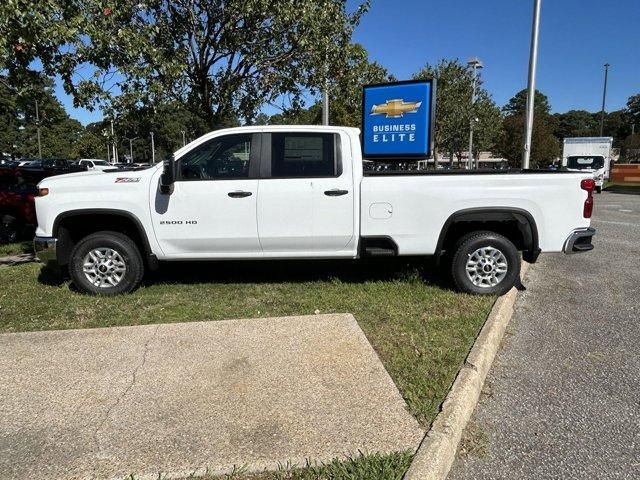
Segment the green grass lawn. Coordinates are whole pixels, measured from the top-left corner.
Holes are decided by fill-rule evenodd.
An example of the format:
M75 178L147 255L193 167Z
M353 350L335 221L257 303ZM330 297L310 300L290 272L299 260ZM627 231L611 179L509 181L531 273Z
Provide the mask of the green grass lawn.
M404 474L409 467L412 459L412 454L408 452L399 452L386 455L375 454L367 455L359 455L352 458L342 460L338 459L326 464L313 464L307 465L302 468L284 464L278 471L248 474L241 467L236 471L224 476L205 476L203 480L321 480L328 479L333 480L337 479L354 480L401 480ZM135 480L134 476L131 480Z
M604 190L607 191L617 193L621 193L640 194L640 183L617 183L609 182L604 185Z
M424 273L422 263L391 259L377 262L252 262L184 263L167 265L133 294L114 297L96 297L76 293L68 284L36 263L0 268L0 331L7 332L94 327L322 313L352 312L404 397L411 412L425 429L432 422L490 309L495 298L466 295L454 292L433 273ZM277 473L288 476L260 478L372 478L349 474L308 477L309 468L302 471L290 470ZM392 456L381 459L405 470L407 464ZM359 468L361 460L351 467ZM340 462L342 468L349 463ZM379 478L396 478L392 475Z
M4 244L0 243L0 257L20 254L33 252L33 243L30 241L26 241L24 242Z

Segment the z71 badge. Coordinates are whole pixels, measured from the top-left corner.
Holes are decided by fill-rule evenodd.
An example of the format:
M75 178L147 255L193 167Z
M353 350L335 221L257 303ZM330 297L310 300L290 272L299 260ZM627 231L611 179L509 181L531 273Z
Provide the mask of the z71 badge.
M140 181L140 177L118 177L117 179L116 177L115 183L136 183Z

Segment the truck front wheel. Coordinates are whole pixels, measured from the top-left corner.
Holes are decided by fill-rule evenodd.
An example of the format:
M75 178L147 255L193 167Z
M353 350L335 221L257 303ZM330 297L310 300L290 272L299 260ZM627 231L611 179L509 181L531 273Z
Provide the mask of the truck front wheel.
M471 233L460 239L457 244L451 266L452 277L457 288L464 292L475 294L482 294L501 295L507 292L516 284L520 274L520 259L517 249L511 241L502 235L488 231L481 231Z
M11 215L7 214L0 214L0 243L10 243L15 242L19 240L21 230L20 223L17 218Z
M138 248L130 238L118 232L102 231L87 236L78 242L71 253L69 265L69 272L72 280L77 289L85 293L100 295L113 295L131 292L138 286L142 279L144 272L144 264Z

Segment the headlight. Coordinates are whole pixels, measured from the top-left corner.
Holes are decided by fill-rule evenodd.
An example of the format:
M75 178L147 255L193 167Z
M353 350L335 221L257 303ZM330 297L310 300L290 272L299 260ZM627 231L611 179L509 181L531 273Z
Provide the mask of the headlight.
M39 188L38 191L38 196L41 197L45 196L49 194L49 189L47 188Z

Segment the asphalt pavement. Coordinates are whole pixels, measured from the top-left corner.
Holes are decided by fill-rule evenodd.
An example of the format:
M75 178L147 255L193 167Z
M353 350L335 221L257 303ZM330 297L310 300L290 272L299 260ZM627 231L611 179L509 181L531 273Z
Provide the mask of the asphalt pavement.
M605 193L597 196L593 224L597 231L592 252L575 255L542 255L525 278L526 291L521 293L502 348L488 377L482 397L466 432L449 479L640 479L640 195Z

